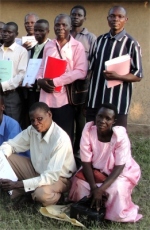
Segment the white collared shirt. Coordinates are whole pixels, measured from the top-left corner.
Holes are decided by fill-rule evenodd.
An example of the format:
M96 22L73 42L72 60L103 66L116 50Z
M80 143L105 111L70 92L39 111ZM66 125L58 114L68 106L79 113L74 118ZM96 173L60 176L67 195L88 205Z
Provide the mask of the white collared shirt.
M60 177L70 178L76 170L76 168L71 142L69 137L64 130L63 130L55 123L53 121L50 127L46 134L42 137L41 133L37 132L31 125L25 130L15 137L7 142L5 142L0 146L0 150L8 157L13 153L18 152L23 152L30 149L31 161L34 168L36 172L40 174L38 177L23 180L24 188L26 192L35 190L38 186L39 187L43 185L47 185L52 184L59 180L59 176Z
M23 80L26 71L28 60L28 54L27 50L23 47L19 45L15 42L10 46L9 46L7 50L4 50L4 46L3 44L0 48L0 60L12 60L13 62L13 77L9 80L5 81L1 83L3 91L11 90L15 89L20 85Z

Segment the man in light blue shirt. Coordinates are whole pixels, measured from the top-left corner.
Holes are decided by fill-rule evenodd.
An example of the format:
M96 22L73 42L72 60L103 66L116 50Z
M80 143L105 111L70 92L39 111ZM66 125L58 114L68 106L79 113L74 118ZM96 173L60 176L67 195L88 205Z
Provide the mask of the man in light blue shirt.
M22 131L18 122L12 118L4 114L3 113L4 109L5 109L3 97L1 95L0 97L0 145L4 142L8 141L8 140L13 138L17 135ZM29 156L29 152L25 152L27 153L20 153L19 155Z

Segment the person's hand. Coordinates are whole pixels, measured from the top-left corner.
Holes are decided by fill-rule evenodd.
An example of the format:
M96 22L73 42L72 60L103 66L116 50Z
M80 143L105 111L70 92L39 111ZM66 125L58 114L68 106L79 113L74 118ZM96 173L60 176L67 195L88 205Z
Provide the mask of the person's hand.
M23 182L21 181L17 181L15 182L8 179L0 179L0 189L1 187L4 191L8 191L18 188L23 188Z
M98 188L93 189L91 192L91 194L93 198L91 204L91 209L94 205L95 204L97 212L98 210L99 212L101 205L102 207L102 197L104 193L104 191L97 187Z
M104 69L103 74L106 80L119 80L120 78L118 74L114 71L109 71L105 70Z
M40 87L46 92L49 93L53 93L55 88L55 87L52 80L44 78L45 79L38 79L38 82L37 82Z
M21 45L28 50L32 48L32 43L27 41L23 44Z

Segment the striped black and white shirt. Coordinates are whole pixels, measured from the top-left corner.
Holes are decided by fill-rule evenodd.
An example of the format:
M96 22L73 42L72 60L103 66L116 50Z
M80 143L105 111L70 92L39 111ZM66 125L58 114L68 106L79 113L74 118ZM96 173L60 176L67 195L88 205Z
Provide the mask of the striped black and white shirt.
M120 114L127 114L129 107L131 99L132 91L132 82L122 82L124 83L111 88L107 88L106 80L103 75L103 71L105 70L105 61L127 54L129 54L131 58L130 74L131 73L136 76L141 78L142 76L141 50L139 45L137 41L132 38L128 33L124 30L118 34L113 38L110 33L105 34L98 37L94 44L93 48L90 53L90 68L92 71L92 75L89 89L88 106L90 108L98 108L103 103L111 103L117 106L118 112Z

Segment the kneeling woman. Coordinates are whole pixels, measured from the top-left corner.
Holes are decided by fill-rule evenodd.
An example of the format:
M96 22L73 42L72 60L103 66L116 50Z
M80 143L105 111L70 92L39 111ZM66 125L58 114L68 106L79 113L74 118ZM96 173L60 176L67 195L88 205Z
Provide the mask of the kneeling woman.
M86 179L85 181L80 179L75 176L73 179L72 187L69 196L70 200L75 201L79 200L85 196L90 194L93 196L93 200L91 206L95 203L98 210L102 199L102 195L107 194L108 198L106 202L106 212L105 219L120 222L135 222L142 218L142 215L138 214L139 207L133 203L131 197L132 191L139 179L141 174L139 165L134 160L131 155L131 148L129 139L125 128L121 126L114 126L117 115L117 111L116 107L111 104L103 104L97 113L95 122L88 122L85 126L82 135L80 146L80 151L81 159L83 167L83 173ZM93 172L93 168L99 170L109 176L106 179L103 183L96 183Z

